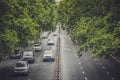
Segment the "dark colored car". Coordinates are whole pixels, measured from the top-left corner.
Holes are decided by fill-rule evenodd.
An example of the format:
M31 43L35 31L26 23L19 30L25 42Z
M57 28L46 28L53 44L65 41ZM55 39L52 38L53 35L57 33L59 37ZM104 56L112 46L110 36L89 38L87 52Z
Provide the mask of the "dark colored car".
M22 51L20 50L14 50L14 53L9 57L12 59L20 59L22 56Z
M23 58L22 61L27 61L27 63L34 63L35 61L35 59L33 58Z

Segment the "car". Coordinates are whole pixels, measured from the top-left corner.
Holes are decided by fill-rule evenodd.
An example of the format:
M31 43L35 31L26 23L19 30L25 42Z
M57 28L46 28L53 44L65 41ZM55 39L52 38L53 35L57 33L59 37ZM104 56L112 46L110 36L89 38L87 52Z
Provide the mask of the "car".
M34 44L33 46L33 50L36 52L38 52L42 50L42 48L40 44Z
M20 50L14 50L14 53L9 57L12 59L20 59L22 56L22 51Z
M21 74L28 75L29 71L29 64L25 61L19 61L15 64L14 69L14 73L17 74Z
M45 50L44 53L45 54L53 53L53 51L51 50Z
M48 40L47 45L55 45L55 42L53 40L49 39Z
M54 61L55 58L52 50L46 50L47 51L44 51L43 55L43 59L44 63L46 61Z
M53 36L57 36L57 32L56 34L54 31Z
M22 61L27 61L29 63L34 63L35 61L34 55L33 51L25 51L24 50L23 55Z
M46 32L44 34L43 32L42 39L47 39L47 38L49 34Z

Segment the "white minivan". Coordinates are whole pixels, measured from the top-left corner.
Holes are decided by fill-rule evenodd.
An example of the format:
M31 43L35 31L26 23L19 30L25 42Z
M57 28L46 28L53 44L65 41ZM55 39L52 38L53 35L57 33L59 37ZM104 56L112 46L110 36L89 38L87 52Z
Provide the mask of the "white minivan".
M22 61L27 61L29 63L34 63L35 61L34 55L33 51L25 51L24 50L23 55Z

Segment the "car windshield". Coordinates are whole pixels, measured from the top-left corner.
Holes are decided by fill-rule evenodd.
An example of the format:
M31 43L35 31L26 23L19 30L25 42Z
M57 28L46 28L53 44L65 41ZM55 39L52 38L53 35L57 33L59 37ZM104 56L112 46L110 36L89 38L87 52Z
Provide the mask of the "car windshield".
M35 47L40 46L40 44L36 44L34 45Z
M44 56L44 58L50 58L52 56Z
M23 63L16 63L16 67L24 67L26 65Z

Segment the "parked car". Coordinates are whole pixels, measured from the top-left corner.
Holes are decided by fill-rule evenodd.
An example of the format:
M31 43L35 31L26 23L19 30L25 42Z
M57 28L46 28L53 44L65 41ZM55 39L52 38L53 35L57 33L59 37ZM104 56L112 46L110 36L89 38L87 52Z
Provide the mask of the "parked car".
M49 51L45 51L43 55L43 61L54 61L55 58L53 53L50 49Z
M14 53L9 57L12 59L20 59L22 56L22 51L20 50L14 50Z
M22 61L27 61L29 63L34 63L35 61L34 55L33 51L25 51L24 50L23 55Z
M29 64L25 61L19 61L15 64L14 69L14 73L17 74L21 74L28 75L29 71Z
M34 44L33 46L33 50L36 52L38 52L42 50L42 48L40 44Z
M53 40L49 39L48 40L47 45L55 45L55 42Z

